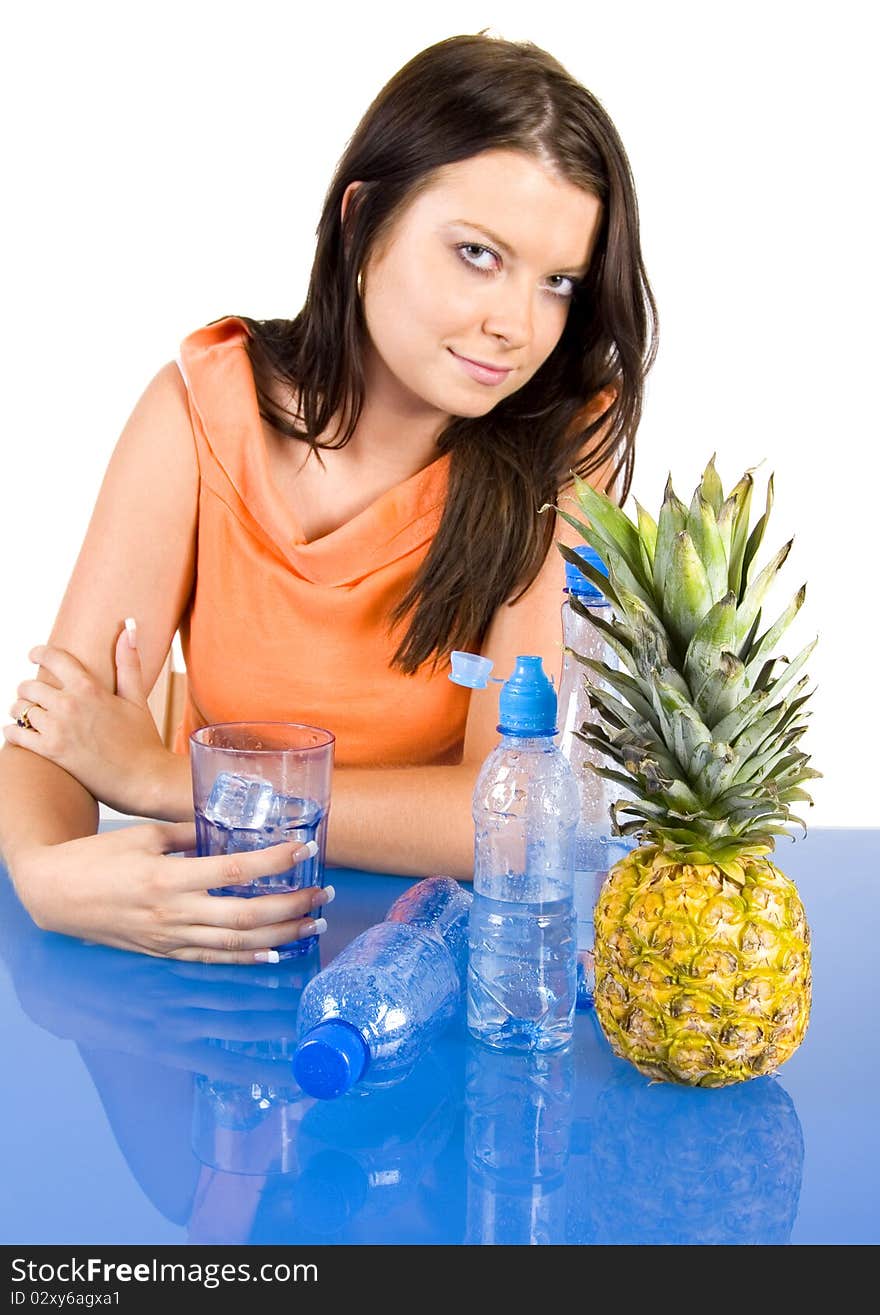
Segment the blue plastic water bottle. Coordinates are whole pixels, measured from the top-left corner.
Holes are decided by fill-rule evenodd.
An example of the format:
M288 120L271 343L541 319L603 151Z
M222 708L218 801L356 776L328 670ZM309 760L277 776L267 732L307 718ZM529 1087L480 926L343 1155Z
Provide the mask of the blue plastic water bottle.
M472 808L475 830L474 896L469 919L469 954L467 984L467 1027L473 1035L495 1049L511 1051L544 1051L562 1046L571 1039L576 995L576 948L573 897L574 838L579 809L578 790L572 768L556 744L556 695L538 656L520 655L499 696L499 743L483 764L474 789ZM479 680L453 675L453 679L481 688Z
M558 700L559 746L572 765L580 794L580 811L575 844L574 900L577 925L577 1009L592 1009L595 980L593 914L598 895L610 867L633 847L630 838L612 835L611 804L627 795L625 789L593 771L591 765L611 766L607 759L578 736L585 725L598 720L583 681L587 676L594 684L608 688L598 673L584 666L570 651L618 670L618 657L602 632L583 612L611 623L611 605L596 581L590 579L575 566L566 561L562 625L565 650ZM608 571L595 549L585 545L574 551L605 577Z
M324 1099L338 1097L366 1078L374 1086L400 1082L454 1015L462 997L467 953L467 919L473 895L451 877L437 876L414 884L395 901L384 920L360 934L322 971L305 986L297 1016L298 1045L293 1060L294 1077L306 1093Z

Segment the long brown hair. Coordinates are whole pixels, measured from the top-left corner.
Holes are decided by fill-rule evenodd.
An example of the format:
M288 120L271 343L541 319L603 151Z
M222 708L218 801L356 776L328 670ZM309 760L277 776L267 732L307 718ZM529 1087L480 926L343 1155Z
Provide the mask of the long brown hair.
M491 149L514 149L539 160L602 201L602 221L588 274L573 295L564 332L552 354L525 385L481 418L452 417L437 441L440 454L452 451L446 502L437 534L411 586L389 617L389 626L411 619L391 662L408 675L429 659L435 665L454 648L478 648L495 612L517 587L520 595L534 579L552 544L554 521L540 506L555 500L575 469L584 478L617 457L605 489L623 503L632 481L635 436L642 413L644 380L657 352L657 311L641 257L637 204L630 166L616 129L599 101L546 52L530 42L509 42L484 33L446 39L422 51L397 72L369 106L338 164L318 222L316 251L305 305L294 320L255 320L239 316L249 330L248 348L261 414L277 431L318 448L342 448L354 433L364 400L365 319L357 288L358 273L439 168ZM276 407L270 392L273 382L300 390L297 417ZM336 415L348 418L333 441L317 441ZM355 179L363 183L350 197L343 228L340 211L344 192Z

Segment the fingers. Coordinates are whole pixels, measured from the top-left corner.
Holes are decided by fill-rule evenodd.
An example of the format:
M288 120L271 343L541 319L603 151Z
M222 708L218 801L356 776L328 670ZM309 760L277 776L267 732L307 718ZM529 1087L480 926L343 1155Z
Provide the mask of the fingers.
M41 730L45 731L49 724L49 715L41 708L32 706L25 701L19 700L11 706L11 715L16 718L27 711L30 728L18 725L17 721L2 727L3 736L7 742L30 750L41 756L48 756L45 735L40 734Z
M38 664L57 678L63 687L75 687L85 681L91 681L91 675L77 658L61 647L38 645L28 653L29 660Z
M137 643L137 632L134 618L127 618L124 627L117 640L115 654L116 676L116 691L117 695L140 706L147 706L147 694L145 690Z
M335 898L334 887L309 886L297 891L249 897L216 897L201 891L184 897L175 910L175 920L180 919L179 929L172 937L184 943L166 952L167 958L183 962L218 965L234 965L278 962L277 947L296 943L326 930L326 919L317 915ZM200 859L199 866L216 860ZM289 850L287 845L273 848ZM266 856L270 851L257 851Z
M17 702L37 704L51 713L58 702L59 692L57 688L37 679L21 681L17 689ZM11 715L19 715L13 710L15 705L10 709Z
M327 890L313 885L287 893L266 894L253 897L239 896L217 897L210 895L191 895L179 904L181 922L232 930L260 932L265 942L264 929L306 917L314 910L322 910L332 899L334 893L332 887Z
M207 963L227 962L244 963L266 962L272 947L291 944L323 932L326 928L326 920L301 917L248 931L237 931L211 926L194 926L187 929L187 945L171 952L168 957ZM261 960L256 959L257 952L263 956ZM260 903L260 898L247 902Z
M170 874L178 891L205 891L215 888L245 884L264 876L277 875L288 871L317 852L315 841L304 843L285 842L261 849L224 855L200 857L175 864L175 871ZM186 824L159 824L169 826L190 826ZM195 831L194 825L190 833L194 839Z
M49 721L49 716L46 710L31 700L19 698L10 707L10 715L17 721L27 713L27 719L33 729L37 731L47 728ZM28 731L28 726L19 728Z

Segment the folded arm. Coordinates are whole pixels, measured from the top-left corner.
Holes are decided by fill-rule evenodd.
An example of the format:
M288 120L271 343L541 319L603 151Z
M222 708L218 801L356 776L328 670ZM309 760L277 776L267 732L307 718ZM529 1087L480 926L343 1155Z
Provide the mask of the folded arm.
M154 955L212 962L253 963L255 954L314 932L312 910L325 900L314 888L255 900L212 897L209 889L283 871L307 856L303 845L282 844L254 854L197 858L183 863L171 856L196 845L193 824L150 823L96 836L98 813L95 795L61 764L35 750L40 734L14 725L3 730L7 740L0 753L0 849L23 904L40 927ZM144 617L140 648L142 676L148 688L154 683L192 587L199 478L185 390L175 363L168 364L149 383L116 445L79 555L50 638L50 648L64 652L75 666L80 708L115 704L115 651L124 616ZM66 678L41 665L36 675L50 702L62 694ZM120 770L132 745L123 736L118 747ZM42 714L34 708L30 716L35 725Z

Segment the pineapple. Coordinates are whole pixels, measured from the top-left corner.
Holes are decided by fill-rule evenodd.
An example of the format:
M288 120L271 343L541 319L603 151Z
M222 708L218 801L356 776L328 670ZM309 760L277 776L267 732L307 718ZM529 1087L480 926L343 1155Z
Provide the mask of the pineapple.
M585 481L575 478L574 495L589 524L557 507L609 567L608 580L561 542L559 551L605 592L614 610L611 623L586 611L621 660L620 670L574 653L591 675L584 678L598 720L584 723L579 734L609 763L592 769L630 791L610 807L613 834L634 837L639 845L609 871L595 909L595 1003L599 1021L614 1051L653 1079L698 1086L724 1086L774 1072L798 1047L807 1029L811 995L810 934L798 890L771 860L777 834L792 837L786 823L805 824L790 812L795 801L813 802L801 783L817 775L796 745L805 729L806 675L796 680L817 641L813 640L791 661L770 652L805 600L803 586L775 622L761 633L761 603L791 548L791 540L750 580L772 506L773 476L768 481L765 511L750 532L751 470L725 498L712 456L688 507L677 498L669 478L657 521L636 502L637 522Z

